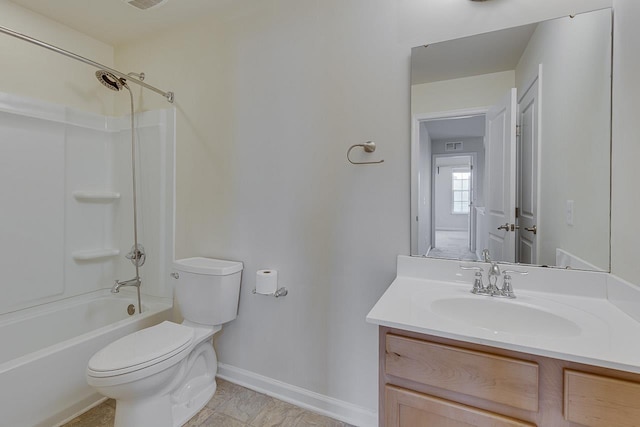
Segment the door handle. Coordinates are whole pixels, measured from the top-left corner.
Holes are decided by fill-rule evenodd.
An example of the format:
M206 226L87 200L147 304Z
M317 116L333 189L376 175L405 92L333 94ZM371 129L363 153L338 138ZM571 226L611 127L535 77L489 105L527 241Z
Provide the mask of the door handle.
M510 229L510 225L509 223L505 223L505 224L498 227L497 228L498 230L502 230L509 231Z
M524 229L528 231L533 233L535 236L537 233L537 226L535 225L532 226L534 227L525 227Z

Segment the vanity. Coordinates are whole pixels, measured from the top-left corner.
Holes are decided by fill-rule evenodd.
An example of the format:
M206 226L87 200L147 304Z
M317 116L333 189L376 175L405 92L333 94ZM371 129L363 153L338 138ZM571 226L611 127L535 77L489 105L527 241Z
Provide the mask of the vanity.
M367 321L379 326L379 425L389 427L454 426L628 427L640 424L640 289L609 274L610 264L612 10L604 9L438 43L425 43L411 49L411 255L398 257L397 277L367 316ZM502 264L482 262L485 253Z
M399 256L397 277L367 316L367 321L379 325L379 426L554 426L640 426L640 343L632 338L640 335L640 290L606 273L519 266L527 275L512 278L516 299L499 298L471 294L475 274L460 269L461 261Z

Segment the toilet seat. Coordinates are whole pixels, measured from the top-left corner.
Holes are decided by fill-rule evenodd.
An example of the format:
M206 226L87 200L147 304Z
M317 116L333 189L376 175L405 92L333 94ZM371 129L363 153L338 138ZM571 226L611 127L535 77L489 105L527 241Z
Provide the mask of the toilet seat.
M195 332L193 328L167 321L165 321L157 325L138 331L117 340L108 345L98 352L90 359L87 369L87 375L96 379L121 376L155 366L156 369L148 369L147 376L166 368L182 360L190 352L195 336Z

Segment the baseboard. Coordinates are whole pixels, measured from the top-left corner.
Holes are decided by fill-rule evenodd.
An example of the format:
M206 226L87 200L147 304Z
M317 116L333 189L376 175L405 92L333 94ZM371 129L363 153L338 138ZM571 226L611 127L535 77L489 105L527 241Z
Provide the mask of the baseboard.
M217 376L223 379L303 408L359 427L378 427L378 414L374 411L292 385L223 363L219 363Z

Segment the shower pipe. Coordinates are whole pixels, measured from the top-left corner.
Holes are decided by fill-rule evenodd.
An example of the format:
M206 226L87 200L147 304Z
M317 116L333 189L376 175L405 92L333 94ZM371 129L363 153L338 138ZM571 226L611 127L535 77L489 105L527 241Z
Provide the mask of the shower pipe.
M132 181L133 213L134 245L132 253L135 258L134 264L135 268L135 279L139 283L136 287L138 307L138 313L142 313L139 269L141 265L140 260L140 253L138 239L137 208L136 173L136 166L134 126L134 107L133 94L130 88L125 83L124 87L128 90L130 97L130 104L131 112L130 116L131 134L131 150L132 172Z
M133 79L129 80L129 76L119 71L96 62L74 53L52 45L39 40L17 32L6 27L0 26L0 32L42 47L87 64L99 69L107 71L116 76L144 87L165 97L169 103L174 103L174 93L170 91L165 92L140 80Z

